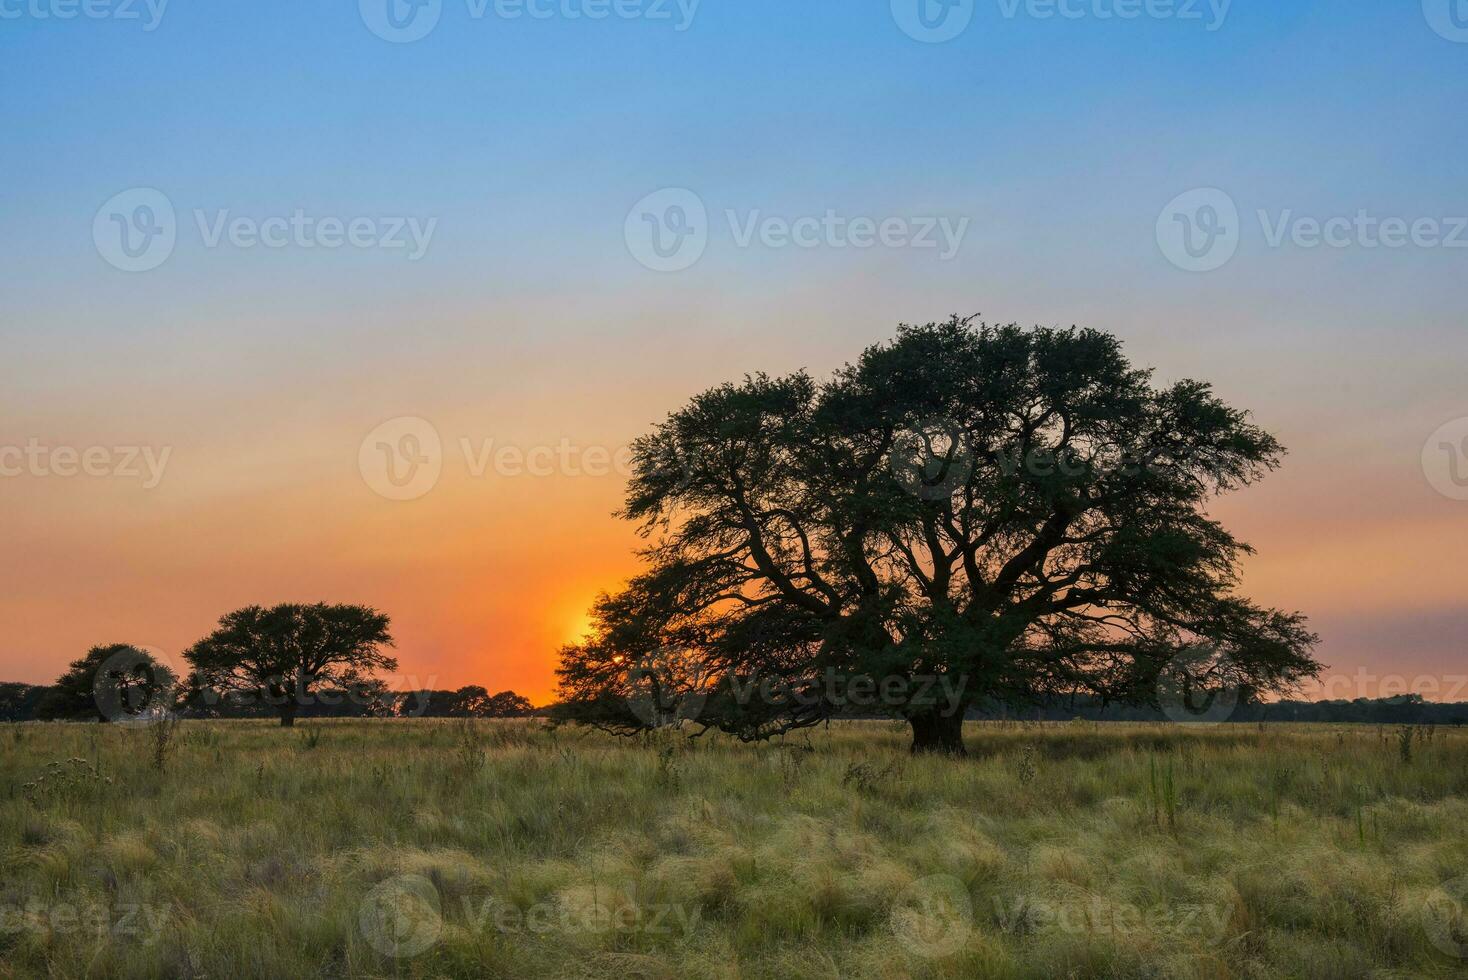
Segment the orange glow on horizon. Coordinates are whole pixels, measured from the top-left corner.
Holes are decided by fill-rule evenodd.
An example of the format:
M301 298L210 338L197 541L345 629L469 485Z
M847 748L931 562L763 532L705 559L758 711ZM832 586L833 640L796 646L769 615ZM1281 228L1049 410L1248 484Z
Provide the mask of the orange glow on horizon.
M154 490L121 480L6 480L0 540L17 559L0 568L0 615L12 628L0 657L0 679L47 684L93 644L127 641L164 652L173 663L225 613L245 605L295 601L359 602L391 615L402 687L511 689L541 705L554 698L557 651L585 637L595 596L616 589L639 569L637 528L613 516L623 502L627 476L578 451L624 446L696 391L748 369L790 370L806 361L817 375L884 330L874 325L872 338L848 337L812 354L740 345L697 363L681 361L689 333L670 330L665 360L635 367L598 337L556 359L503 359L468 382L454 365L400 382L391 395L364 395L353 372L318 395L332 410L303 422L288 401L252 400L246 410L182 423L174 402L128 402L126 425L116 433L57 433L75 441L125 444L153 431L173 450L166 476ZM1242 593L1266 604L1304 612L1325 639L1317 656L1336 671L1449 672L1463 658L1461 586L1449 559L1468 547L1468 528L1458 504L1435 495L1422 476L1417 449L1429 421L1383 417L1376 431L1281 432L1294 450L1279 472L1216 503L1214 516L1259 550L1243 567ZM442 475L430 492L409 502L385 499L364 482L357 459L365 435L394 414L431 418L444 443ZM549 474L479 467L490 439L495 449L551 447L559 471ZM1169 375L1225 373L1226 364L1173 355ZM1237 379L1225 393L1244 407L1259 406L1251 385ZM1279 405L1260 411L1259 422L1275 429L1298 414ZM1128 351L1139 364L1167 360L1165 352L1129 341Z

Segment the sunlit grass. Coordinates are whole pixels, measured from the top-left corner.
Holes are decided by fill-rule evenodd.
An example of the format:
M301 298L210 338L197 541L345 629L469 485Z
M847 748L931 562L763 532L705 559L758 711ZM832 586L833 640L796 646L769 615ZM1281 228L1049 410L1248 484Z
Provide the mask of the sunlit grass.
M1395 729L1358 726L969 725L969 760L908 757L906 732L888 723L844 723L764 746L660 736L639 743L533 722L344 721L320 723L314 736L255 722L184 722L166 772L154 771L148 731L115 726L25 725L0 728L0 834L0 976L126 976L1263 977L1464 976L1468 962L1456 957L1440 888L1468 872L1468 733L1420 731L1405 762ZM68 773L35 787L55 761Z

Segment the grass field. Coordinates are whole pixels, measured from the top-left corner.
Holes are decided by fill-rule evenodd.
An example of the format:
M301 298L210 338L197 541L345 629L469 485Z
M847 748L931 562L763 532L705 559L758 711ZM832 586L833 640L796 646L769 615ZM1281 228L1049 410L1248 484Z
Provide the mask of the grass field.
M671 977L1443 977L1468 975L1468 941L1461 912L1468 872L1468 732L1360 727L969 724L969 760L908 757L906 732L887 722L848 722L769 746L663 737L634 742L534 722L348 721L284 730L262 722L182 722L163 772L153 768L154 731L119 726L31 724L0 728L0 824L5 852L0 881L0 975L21 977L592 976Z

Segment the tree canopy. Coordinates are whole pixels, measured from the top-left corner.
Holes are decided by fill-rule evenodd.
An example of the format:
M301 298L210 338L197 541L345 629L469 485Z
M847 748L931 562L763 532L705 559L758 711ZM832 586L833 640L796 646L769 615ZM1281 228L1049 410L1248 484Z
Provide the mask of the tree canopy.
M1021 702L1074 693L1134 704L1228 687L1246 697L1289 690L1321 669L1310 653L1316 640L1300 614L1260 607L1238 593L1238 562L1250 549L1206 513L1212 497L1253 483L1279 464L1281 444L1198 380L1157 385L1152 372L1129 364L1116 337L1094 330L989 326L956 317L945 322L905 327L820 383L803 370L780 378L759 374L704 391L636 443L624 511L646 537L645 571L594 607L591 638L561 651L561 716L629 733L672 718L754 739L821 722L865 702L911 722L915 750L962 752L962 714L981 699Z
M257 698L277 709L283 726L291 726L302 706L312 703L320 686L349 692L370 681L374 672L397 670L397 661L383 651L393 645L389 617L366 605L284 604L272 607L250 606L222 616L216 629L183 654L193 668L191 688Z

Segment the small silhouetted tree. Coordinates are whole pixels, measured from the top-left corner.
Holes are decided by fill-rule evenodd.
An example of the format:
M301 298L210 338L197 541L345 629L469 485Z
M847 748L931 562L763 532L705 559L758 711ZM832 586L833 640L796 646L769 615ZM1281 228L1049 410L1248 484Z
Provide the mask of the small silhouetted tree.
M481 685L469 685L452 692L436 692L430 703L438 708L430 713L449 717L468 718L496 718L521 717L530 714L534 709L530 701L512 691L503 691L492 695Z
M490 698L487 688L476 685L461 687L446 698L446 713L449 717L480 717L485 715Z
M1107 702L1158 702L1160 678L1191 694L1224 686L1268 693L1288 690L1320 669L1303 616L1260 607L1236 593L1239 558L1250 550L1206 512L1215 495L1253 483L1279 464L1280 443L1196 380L1160 386L1123 356L1118 338L1093 330L982 326L958 319L906 328L821 383L802 372L778 378L761 374L705 391L636 443L623 516L641 525L648 568L622 592L599 600L589 641L562 650L559 716L630 733L672 717L755 739L820 722L858 706L877 706L910 723L913 750L962 754L962 721L969 706L1088 694Z
M175 673L147 652L128 644L109 644L92 647L85 656L74 661L41 698L36 708L36 717L43 719L114 721L142 719L172 711L177 681Z
M502 691L488 698L482 708L483 717L502 718L526 717L534 712L534 706L528 699L511 691Z
M393 646L389 617L369 607L356 605L284 604L269 608L250 606L223 616L215 630L183 654L193 668L189 687L247 698L259 698L277 710L282 726L291 727L302 706L314 703L313 693L320 685L346 691L371 680L373 672L396 670L398 661L382 651Z

